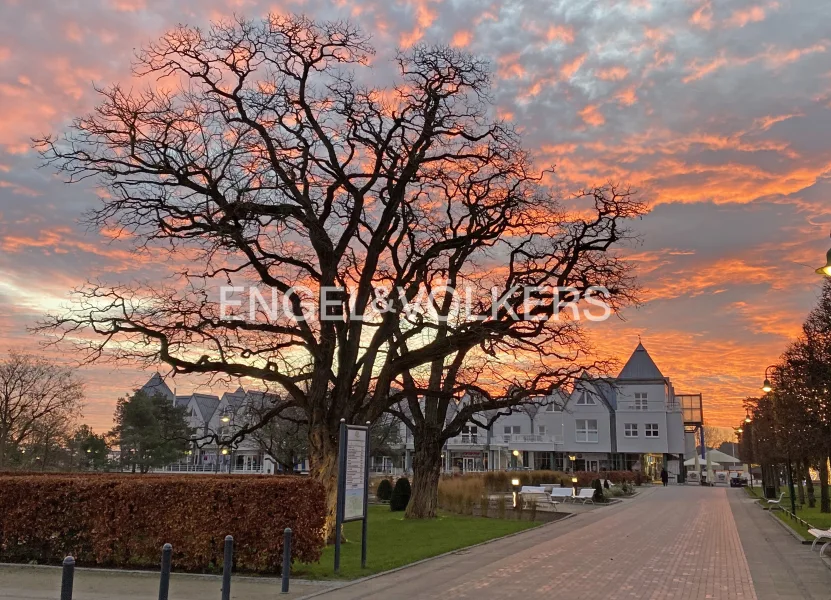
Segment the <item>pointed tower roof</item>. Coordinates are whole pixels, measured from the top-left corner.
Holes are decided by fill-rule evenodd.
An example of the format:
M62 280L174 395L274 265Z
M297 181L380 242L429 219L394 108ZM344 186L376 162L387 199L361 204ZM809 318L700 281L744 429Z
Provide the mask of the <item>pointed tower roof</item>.
M173 402L175 402L175 397L172 391L164 381L160 374L157 371L144 386L139 389L144 392L149 396L153 396L159 394Z
M665 379L663 375L643 345L640 342L618 376L617 380L657 380L664 381Z

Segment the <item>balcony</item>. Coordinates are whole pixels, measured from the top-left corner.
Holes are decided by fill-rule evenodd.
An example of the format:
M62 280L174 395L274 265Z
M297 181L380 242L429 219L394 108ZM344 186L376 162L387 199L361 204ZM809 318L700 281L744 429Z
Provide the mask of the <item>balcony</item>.
M501 437L504 444L512 445L515 444L552 444L559 445L563 444L563 437L560 435L534 434L503 434Z

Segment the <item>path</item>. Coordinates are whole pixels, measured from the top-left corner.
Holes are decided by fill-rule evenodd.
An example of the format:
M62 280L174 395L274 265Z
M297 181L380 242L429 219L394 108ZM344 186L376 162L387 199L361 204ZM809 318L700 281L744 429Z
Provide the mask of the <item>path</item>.
M756 591L729 498L745 494L740 490L686 486L645 489L640 498L585 514L528 533L383 576L318 596L321 600L426 599L430 598L490 600L566 598L570 600L672 599L771 600L782 598L831 598L831 574L815 556L800 558L817 582L809 584L822 595L810 596L790 595L776 596L777 590ZM737 509L757 510L753 523L745 524L740 512L741 527L753 527L782 548L781 553L802 552L803 548L758 508L737 503ZM795 582L782 575L781 570L769 571L768 563L781 564L783 557L752 551L753 570L782 578L780 589L791 593ZM744 543L768 543L753 536ZM767 586L768 580L759 580L755 587Z

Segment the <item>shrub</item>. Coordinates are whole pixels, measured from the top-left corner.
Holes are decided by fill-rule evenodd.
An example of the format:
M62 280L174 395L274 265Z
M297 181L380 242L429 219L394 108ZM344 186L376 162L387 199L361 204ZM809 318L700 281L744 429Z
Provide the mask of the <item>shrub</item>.
M409 480L403 477L397 480L391 495L390 502L390 507L392 511L404 511L406 508L410 499L411 493L411 486Z
M466 514L470 514L472 508L485 494L484 479L480 476L468 474L452 477L442 477L439 482L438 491L438 506L448 511Z
M376 492L376 496L379 501L387 502L390 500L393 490L392 484L389 479L382 479L378 485Z
M507 498L503 495L501 493L497 500L497 513L499 519L505 519L506 515L507 503Z
M86 474L80 475L55 474L43 476L0 476L0 562L21 562L60 563L66 555L73 555L80 565L158 568L161 545L172 543L174 569L182 571L205 571L222 564L224 536L231 534L235 539L235 568L242 572L279 573L282 554L283 531L287 526L293 529L293 559L309 563L319 560L323 547L322 531L325 517L325 494L322 484L309 478L290 476L253 476Z
M483 494L480 500L480 515L483 517L488 517L489 510L490 506L490 498L487 493L483 493Z
M603 485L604 489L609 490L610 488L610 483L608 478L607 477L604 481Z
M594 487L593 500L595 502L601 502L605 501L603 493L603 488L600 479L595 479L593 487Z

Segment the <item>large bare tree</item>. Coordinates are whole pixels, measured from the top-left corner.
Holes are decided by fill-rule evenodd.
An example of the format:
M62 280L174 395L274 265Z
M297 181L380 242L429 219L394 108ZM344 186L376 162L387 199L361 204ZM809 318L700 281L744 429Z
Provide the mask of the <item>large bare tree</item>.
M10 454L17 451L28 442L41 441L45 431L55 432L56 428L72 422L80 415L83 398L83 385L74 370L53 363L45 358L11 351L7 357L0 361L0 470L6 466ZM53 433L52 438L59 437L57 433ZM41 459L46 463L46 455Z
M328 488L328 535L333 522L339 422L374 422L391 404L411 396L412 390L402 391L408 371L478 347L486 353L498 350L497 340L511 336L519 345L536 343L509 311L526 285L578 270L589 283L608 262L603 253L618 239L618 221L640 213L639 205L605 188L588 193L590 218L570 220L534 174L529 159L511 125L491 118L489 69L478 57L447 47L418 46L393 58L398 76L391 86L372 87L367 80L373 50L366 35L347 23L316 23L302 17L271 16L263 20L215 24L208 30L179 26L139 53L135 74L153 83L141 91L117 85L101 89L102 102L91 115L77 119L67 135L38 140L43 156L74 182L93 177L108 189L102 206L89 216L94 226L122 229L139 246L189 252L177 279L160 286L90 284L77 291L71 312L53 316L41 327L80 344L87 360L111 359L169 364L175 373L196 373L259 380L282 395L262 421L239 429L236 436L246 435L286 409L297 406L306 416L311 474ZM467 320L444 331L406 310L441 273L440 264L463 265L468 282L490 271L501 291L511 291L508 305L488 312L489 297L477 300L485 320ZM227 314L220 300L222 285L234 286L245 310L255 300L253 319ZM272 291L287 299L288 310L264 309L251 285L268 299ZM580 241L561 248L562 234Z

